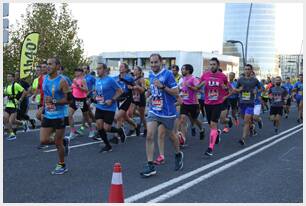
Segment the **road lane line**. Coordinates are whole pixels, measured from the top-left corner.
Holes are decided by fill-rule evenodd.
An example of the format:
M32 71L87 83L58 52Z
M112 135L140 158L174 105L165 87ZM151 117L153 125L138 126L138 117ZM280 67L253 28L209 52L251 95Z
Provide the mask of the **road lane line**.
M220 164L237 156L250 150L267 142L273 140L286 133L296 129L301 126L303 125L301 124L298 125L290 129L284 131L278 134L266 139L251 146L234 153L228 156L222 158L218 160L194 170L175 178L171 179L168 181L160 184L148 189L136 194L129 197L125 199L126 204L127 203L131 203L150 195L172 185L190 177L194 175L204 171L216 165Z
M97 142L92 142L80 144L71 146L69 146L70 149L75 148L81 147L85 146L99 143L103 143L103 141L95 141ZM56 149L52 149L48 150L42 151L47 153L51 152L54 152L58 150ZM127 138L134 137L136 137L136 135L131 135L133 136L127 136ZM139 134L142 135L143 135L143 133Z
M265 146L255 151L237 159L218 168L189 182L182 185L168 192L153 199L148 201L148 203L156 203L161 202L174 196L182 192L211 177L226 170L251 157L269 148L281 141L282 141L295 134L299 132L304 129L302 128L301 128L297 130L284 136Z

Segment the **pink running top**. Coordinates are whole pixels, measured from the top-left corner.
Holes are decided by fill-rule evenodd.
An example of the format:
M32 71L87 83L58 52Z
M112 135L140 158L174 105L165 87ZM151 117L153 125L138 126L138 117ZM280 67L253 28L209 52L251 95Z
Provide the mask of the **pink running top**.
M218 71L215 73L214 73L210 71L206 71L208 72L204 72L201 77L201 82L205 82L204 86L205 88L205 102L203 103L210 105L214 105L223 103L224 99L223 99L227 94L227 90L224 89L224 85L227 85L228 87L228 82L227 78L223 73Z
M199 80L195 77L192 75L190 75L182 78L181 90L180 95L183 101L183 104L190 105L194 104L198 104L197 91L195 91L187 87L189 85L193 87L199 84Z
M72 95L76 98L86 98L87 96L87 91L82 90L78 87L77 86L77 85L81 86L83 83L84 78L82 77L80 78L74 78L73 82L71 88L72 86Z

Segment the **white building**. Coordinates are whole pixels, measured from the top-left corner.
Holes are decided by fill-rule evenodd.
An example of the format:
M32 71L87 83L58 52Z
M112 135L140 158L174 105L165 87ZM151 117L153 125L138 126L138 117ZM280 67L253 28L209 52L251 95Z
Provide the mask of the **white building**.
M118 73L120 63L123 62L127 63L131 67L137 65L142 67L146 77L150 69L150 65L149 58L152 53L159 53L163 59L163 63L164 67L168 68L172 65L176 64L181 68L185 64L191 64L194 68L194 76L200 76L204 69L207 69L208 64L208 60L213 57L217 57L220 62L220 66L224 73L227 73L232 71L238 74L239 72L239 57L224 55L217 54L198 51L137 51L135 52L105 52L101 53L98 57L95 57L96 61L107 64L111 69L111 73L114 74Z

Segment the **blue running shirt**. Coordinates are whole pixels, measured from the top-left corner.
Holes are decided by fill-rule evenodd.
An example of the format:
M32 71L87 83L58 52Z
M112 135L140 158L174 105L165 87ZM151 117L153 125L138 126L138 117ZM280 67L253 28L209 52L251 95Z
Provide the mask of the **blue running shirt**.
M166 69L162 69L159 73L155 74L154 72L150 71L149 76L150 87L151 97L150 103L149 112L152 113L157 116L162 117L171 118L176 117L176 109L175 104L176 98L163 90L158 88L154 86L154 80L158 80L167 87L170 88L176 88L177 84L173 75L172 72Z
M63 77L62 76L58 76L55 78L51 80L49 79L49 75L47 75L44 80L42 86L44 94L44 112L45 110L44 116L49 119L60 119L65 117L65 106L63 105L56 105L52 103L46 103L45 99L46 99L47 96L52 97L52 98L57 100L58 101L63 98L64 98L64 94L60 89L60 81L61 81Z
M95 99L97 103L95 104L96 108L100 109L101 110L111 111L115 112L117 107L116 104L117 103L113 101L112 105L108 106L110 105L105 104L106 99L107 100L111 100L115 94L117 89L120 89L121 87L119 85L112 77L111 77L108 76L100 78L98 77L95 82Z

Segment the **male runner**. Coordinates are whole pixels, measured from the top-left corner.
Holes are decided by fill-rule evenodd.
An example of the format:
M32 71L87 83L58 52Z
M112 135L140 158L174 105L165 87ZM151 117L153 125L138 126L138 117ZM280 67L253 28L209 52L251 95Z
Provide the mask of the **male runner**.
M59 59L55 57L48 59L48 74L45 78L42 87L44 95L44 107L43 105L44 115L40 131L40 138L41 144L55 144L56 146L59 158L59 161L55 168L52 172L52 174L63 174L68 171L67 167L64 160L64 156L67 156L69 152L69 138L64 138L65 130L65 120L64 112L65 108L64 105L69 104L72 99L72 95L69 92L68 84L63 77L59 76L57 72L61 65ZM49 137L55 128L56 131L54 140Z
M279 76L278 75L275 79L275 86L271 88L270 87L269 94L271 99L270 116L270 120L273 121L274 129L275 133L278 133L280 122L281 117L283 114L283 109L288 93L285 87L281 86L281 77Z
M148 161L143 170L140 174L144 177L148 177L156 174L156 170L153 163L154 147L154 141L155 131L160 130L164 132L168 131L171 140L175 150L175 170L179 170L183 168L183 154L180 150L178 138L174 132L174 124L176 117L175 101L175 97L178 96L178 89L173 74L168 70L162 67L162 57L158 54L151 54L150 58L151 70L149 75L150 83L150 87L149 91L151 95L149 112L147 120L148 131L146 139L146 149L147 161Z
M254 104L256 93L256 86L258 89L258 91L261 91L261 87L259 82L257 78L253 76L252 75L253 67L251 64L247 64L244 69L244 71L245 77L238 78L237 89L233 89L237 92L239 92L240 104L240 112L241 116L244 121L243 133L242 137L239 141L240 144L243 145L245 144L245 141L250 131L250 127L252 124L252 120L254 112Z

